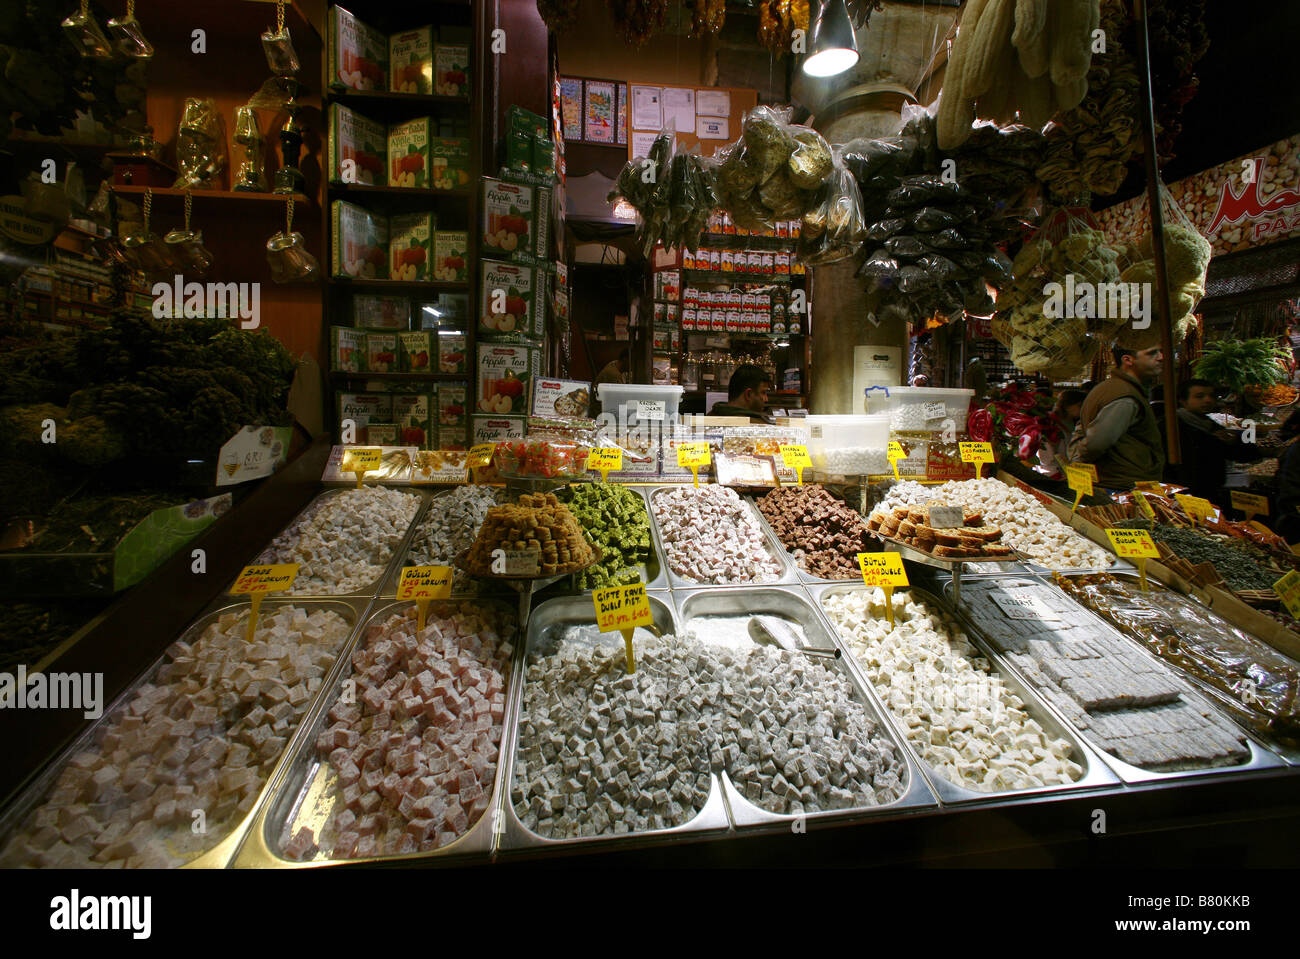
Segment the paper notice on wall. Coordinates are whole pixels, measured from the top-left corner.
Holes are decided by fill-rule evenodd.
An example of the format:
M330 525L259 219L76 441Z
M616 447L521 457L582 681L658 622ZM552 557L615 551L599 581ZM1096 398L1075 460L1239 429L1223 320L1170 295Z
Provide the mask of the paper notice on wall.
M721 90L702 89L696 91L696 113L703 116L714 117L729 117L731 111L729 91Z
M725 117L718 118L699 116L696 122L696 136L702 140L729 140L729 119Z
M648 157L654 142L658 135L657 133L639 132L634 131L632 134L632 153L633 157Z
M657 131L663 126L663 114L661 102L662 91L660 87L633 85L631 89L631 125L633 130L650 130Z
M688 132L694 130L696 117L695 104L695 91L692 89L664 87L662 94L663 126L672 124L677 132Z

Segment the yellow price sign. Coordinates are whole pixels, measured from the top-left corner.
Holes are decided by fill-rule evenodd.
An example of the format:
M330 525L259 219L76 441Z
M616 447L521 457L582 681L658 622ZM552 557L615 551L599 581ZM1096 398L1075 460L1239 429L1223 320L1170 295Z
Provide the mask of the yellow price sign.
M1293 617L1300 618L1300 573L1292 569L1273 584L1273 589L1289 612Z
M283 591L292 587L299 569L299 564L258 564L244 567L230 591L232 595L249 595L251 605L245 641L252 643L254 637L261 601L267 593Z
M709 465L711 461L709 444L704 441L693 441L679 444L676 451L677 459L679 468L685 468L690 470L693 477L694 485L698 488L698 469Z
M362 486L365 473L376 469L380 466L382 459L382 449L375 447L363 447L359 448L348 448L344 450L341 468L341 472L355 472L358 489Z
M781 444L779 450L784 466L795 471L797 485L802 485L802 471L812 465L806 445L800 444Z
M620 631L625 641L627 669L628 674L636 672L633 645L633 636L635 627L649 627L653 625L653 615L643 583L606 587L593 591L593 603L596 614L598 627L601 632Z
M982 478L982 466L986 463L994 463L994 457L991 442L977 442L961 441L959 445L962 462L976 463L977 478Z
M894 587L910 585L904 568L901 554L890 551L876 553L858 553L857 557L864 582L868 587L879 586L884 590L887 617L891 630L894 625L892 601Z
M1134 484L1134 489L1137 490L1163 495L1165 490L1161 483L1153 481L1142 481Z
M1072 468L1086 473L1091 481L1095 483L1098 481L1098 473L1094 464L1079 462L1073 462L1065 464L1067 471Z
M1134 492L1134 503L1140 515L1153 520L1155 519L1155 513L1144 493L1138 492Z
M1230 494L1231 505L1235 509L1239 509L1245 513L1248 521L1252 520L1256 515L1269 515L1269 502L1267 497L1240 491L1232 490Z
M1147 591L1146 563L1147 559L1159 557L1159 552L1149 533L1145 530L1111 529L1105 530L1115 552L1120 557L1132 559L1138 567L1141 587L1143 591Z
M1086 470L1071 464L1065 467L1065 471L1069 488L1077 493L1071 512L1076 511L1084 495L1093 495L1092 478Z
M1212 503L1203 498L1180 494L1174 497L1187 516L1192 520L1194 525L1199 522L1203 522L1215 509Z
M415 600L418 614L417 631L422 632L425 627L429 602L433 600L444 600L450 598L452 592L453 572L450 566L429 565L403 568L397 591L397 600Z
M612 471L617 472L622 470L622 448L594 448L589 451L587 466L588 471L596 471L600 473L603 482L608 482L608 473Z
M491 464L496 446L495 442L472 445L466 457L466 466L471 469L484 468Z
M895 441L889 441L887 449L887 455L896 481L902 481L898 469L898 462L907 458L907 453L899 442Z

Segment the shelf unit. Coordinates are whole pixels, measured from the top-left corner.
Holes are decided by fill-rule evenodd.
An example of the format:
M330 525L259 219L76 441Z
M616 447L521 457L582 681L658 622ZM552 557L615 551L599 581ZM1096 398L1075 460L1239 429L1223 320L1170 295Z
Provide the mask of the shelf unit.
M331 88L331 66L327 57L322 60L323 121L327 126L330 105L338 103L371 120L389 125L427 116L468 125L463 134L469 145L469 184L447 190L332 182L331 156L324 155L325 200L321 210L322 234L325 238L325 341L330 390L328 422L338 436L338 395L352 386L375 380L410 387L412 392L434 389L441 383L465 383L467 401L473 403L476 299L479 250L476 210L480 179L487 171L482 152L486 75L483 62L485 11L482 4L442 0L417 7L403 6L389 0L365 0L345 5L358 19L387 34L432 23L436 32L445 26L468 35L471 52L471 97ZM466 372L457 374L396 372L370 373L335 370L329 344L331 326L355 327L354 297L360 295L387 295L410 298L411 318L406 329L423 330L418 304L443 294L455 294L467 297L467 313L456 331L465 337ZM467 235L467 279L463 281L407 281L333 276L331 210L336 200L345 200L382 215L430 210L437 214L436 230L463 230ZM442 435L435 403L430 412L430 427L442 447L468 444L468 418L461 434ZM437 330L431 329L433 350L437 349Z

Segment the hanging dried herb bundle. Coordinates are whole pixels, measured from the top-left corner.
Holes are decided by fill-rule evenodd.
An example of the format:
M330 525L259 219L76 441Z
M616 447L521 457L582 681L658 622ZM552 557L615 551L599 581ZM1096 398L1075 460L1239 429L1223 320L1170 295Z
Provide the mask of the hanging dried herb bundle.
M810 24L809 0L761 0L757 4L759 16L759 41L776 56L781 56L790 51L795 29L801 29L807 34Z
M556 32L562 32L573 26L577 19L581 0L537 0L537 8L540 15L551 31Z
M725 0L695 0L692 16L691 37L714 36L720 33L725 21L726 9Z
M643 46L654 34L665 26L668 6L667 0L608 0L617 27L628 44L638 47Z

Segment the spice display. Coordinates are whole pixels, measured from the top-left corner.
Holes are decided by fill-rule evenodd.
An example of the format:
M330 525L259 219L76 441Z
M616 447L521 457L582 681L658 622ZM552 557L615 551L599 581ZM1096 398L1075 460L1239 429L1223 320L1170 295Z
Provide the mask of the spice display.
M300 569L288 595L328 595L355 592L377 584L405 535L420 506L420 498L412 493L375 486L322 495L272 541L255 562L262 564L298 563Z
M1146 529L1156 543L1168 546L1177 556L1191 564L1209 563L1233 590L1270 590L1282 572L1270 568L1247 553L1243 547L1249 546L1240 540L1215 536L1187 527L1168 525L1139 518L1118 521L1115 528Z
M413 534L404 565L411 566L434 565L453 565L456 556L470 548L490 508L500 504L504 497L504 491L498 488L476 485L458 487L437 497ZM459 591L471 588L474 582L459 568L454 573L453 588Z
M0 854L3 866L164 868L180 865L222 841L251 808L350 633L351 625L335 611L281 605L261 611L252 643L247 640L247 610L223 613L190 642L178 641L169 647L155 675L135 688L101 723L93 742L71 756L55 778L51 790L28 815ZM198 810L204 812L205 831L192 830Z
M784 546L805 573L825 579L845 580L860 577L857 554L875 549L861 515L820 486L804 485L776 489L759 499L758 508Z
M1012 557L1012 549L1001 542L1002 532L999 527L985 523L980 512L963 511L962 526L933 526L930 506L893 507L889 512L879 508L872 513L867 522L868 528L885 536L939 557L950 559L997 557Z
M1112 311L1104 301L1082 311L1063 309L1065 283L1071 282L1070 288L1104 290L1120 280L1123 267L1119 251L1106 244L1104 234L1071 213L1045 217L1045 222L1054 223L1053 229L1043 229L1025 242L1012 264L1013 284L1000 294L993 326L994 336L1011 350L1011 362L1022 371L1058 378L1075 376L1087 367L1123 326L1131 324L1132 303L1128 309Z
M628 675L622 646L576 645L545 654L532 654L526 674L512 800L524 826L548 838L625 834L680 826L695 817L709 799L710 772L727 773L740 791L767 810L783 814L887 804L902 795L904 767L885 731L869 717L843 676L794 652L754 646L744 650L711 647L685 636L667 636L638 643L636 672Z
M963 608L991 643L1016 665L1031 685L1069 722L1104 751L1138 768L1161 772L1241 763L1250 756L1241 733L1197 696L1166 667L1134 648L1131 642L1055 589L1021 579L987 579L962 585ZM1039 614L1033 618L1012 617L1005 611L1027 603Z
M961 22L949 59L938 109L938 142L942 149L953 149L967 140L975 117L1009 121L1018 111L1030 125L1041 128L1056 112L1075 108L1085 96L1093 53L1093 32L1101 23L1100 0L977 0L964 6Z
M328 715L331 724L316 736L316 753L329 765L333 789L320 801L331 806L320 836L303 826L285 844L286 857L300 861L316 858L348 859L422 852L449 845L469 830L490 807L498 765L512 646L506 639L513 631L513 621L494 609L465 604L435 604L422 631L418 631L413 606L368 629L363 646L351 655L355 697L335 702Z
M1252 730L1291 747L1300 746L1300 665L1197 603L1152 583L1145 591L1135 582L1101 574L1078 577L1057 577L1057 584L1077 601L1102 615L1112 624L1197 682L1220 706Z
M775 581L782 576L781 564L772 553L762 529L750 506L731 488L713 485L660 490L651 495L651 505L655 522L670 568L675 575L691 583L758 583Z
M1029 714L1024 704L949 615L906 590L893 594L893 629L887 622L883 591L874 588L825 595L822 606L872 683L877 694L906 733L910 745L937 774L953 784L982 793L1070 784L1084 773L1070 741L1052 738Z
M1045 153L1036 175L1048 188L1054 201L1064 203L1087 199L1088 195L1109 196L1117 191L1127 175L1129 162L1141 151L1139 98L1141 91L1127 12L1124 0L1101 0L1101 28L1104 32L1105 50L1094 54L1086 82L1086 97L1071 109L1063 105L1046 134Z
M801 217L817 204L819 188L832 171L833 159L831 146L812 128L789 124L789 111L760 105L746 115L740 140L718 154L722 161L715 171L717 196L736 224L750 230L761 231L772 228L777 221Z
M471 573L478 575L497 573L550 576L574 571L589 564L594 555L575 517L553 494L523 494L516 503L493 507L489 509L468 556L467 565ZM508 554L505 569L494 568L493 553L497 550L521 552L520 569L511 569Z
M625 198L639 213L638 239L647 256L657 242L666 248L695 250L710 214L717 203L711 176L700 156L674 150L674 133L667 129L656 138L647 157L634 159L625 164L608 199Z
M559 491L556 497L571 510L592 543L603 550L602 560L579 574L578 583L580 589L597 589L622 583L633 583L646 576L645 569L652 553L649 517L642 498L624 486L592 483L567 487Z
M879 506L889 511L902 506L925 506L932 502L959 507L982 515L986 522L999 525L1005 543L1034 562L1051 569L1106 569L1114 563L1112 555L1072 530L1032 497L997 480L984 479L949 482L929 487L910 481L894 486Z

